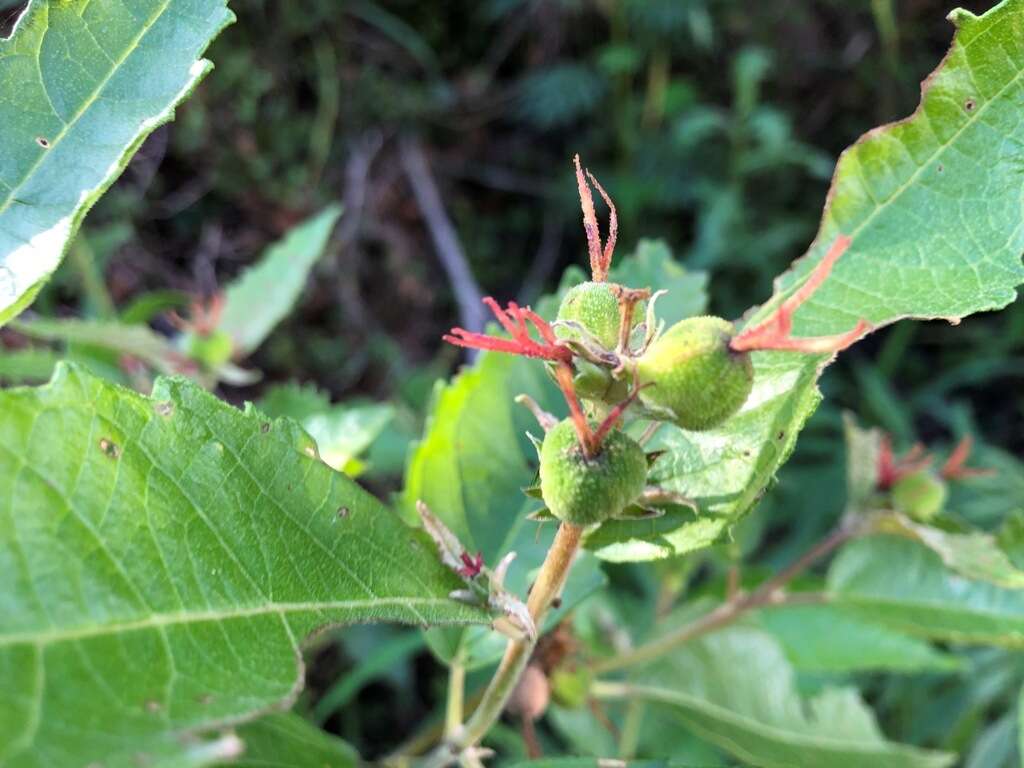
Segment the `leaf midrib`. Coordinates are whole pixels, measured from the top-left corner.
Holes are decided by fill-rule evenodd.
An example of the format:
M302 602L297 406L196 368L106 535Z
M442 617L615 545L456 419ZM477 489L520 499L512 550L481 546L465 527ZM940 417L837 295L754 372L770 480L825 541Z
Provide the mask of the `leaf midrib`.
M136 51L142 39L167 10L172 0L163 0L161 6L144 24L138 35L132 39L129 45L117 59L112 61L112 66L106 75L69 120L65 122L63 127L54 138L50 140L50 147L40 153L19 181L14 185L0 205L0 216L8 209L16 194L32 176L46 158L56 150L69 131L93 104L132 53ZM52 104L47 88L43 80L42 68L37 55L37 70L39 74L40 83L48 101ZM40 46L50 28L48 17L46 27L41 31ZM54 109L54 114L61 120L60 116Z
M290 614L296 614L367 608L400 607L415 611L415 606L440 606L451 605L448 598L387 598L356 600L296 602L281 603L277 602L256 606L200 611L154 613L140 619L117 621L106 624L96 624L65 628L57 628L0 635L0 648L18 645L29 645L42 646L64 642L164 627L276 615L283 618Z

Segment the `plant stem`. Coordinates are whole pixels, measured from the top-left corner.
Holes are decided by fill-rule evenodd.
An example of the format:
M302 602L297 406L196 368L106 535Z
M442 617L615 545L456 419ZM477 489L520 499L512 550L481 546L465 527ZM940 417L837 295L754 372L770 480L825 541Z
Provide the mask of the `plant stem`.
M464 710L465 668L461 651L451 662L449 672L449 682L445 721L445 736L451 736L456 733L462 722Z
M711 632L729 624L744 614L756 608L779 603L786 600L780 591L794 578L811 565L860 532L859 526L841 523L813 547L784 569L749 593L739 592L702 617L662 637L642 645L631 651L595 664L591 670L597 675L651 662L697 637Z
M523 639L509 641L503 658L474 713L464 726L455 730L424 762L425 768L437 768L450 763L453 757L483 738L500 716L528 661L537 640ZM553 599L559 595L580 545L583 528L562 522L527 599L527 607L539 631Z

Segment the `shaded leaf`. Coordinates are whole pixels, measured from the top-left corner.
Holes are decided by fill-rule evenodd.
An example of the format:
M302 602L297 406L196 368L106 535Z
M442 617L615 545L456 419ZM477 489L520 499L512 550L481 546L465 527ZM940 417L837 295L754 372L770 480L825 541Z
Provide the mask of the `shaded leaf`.
M803 700L796 691L793 671L778 643L768 633L748 627L734 626L694 641L648 669L640 684L627 684L616 690L617 684L606 684L607 689L671 708L693 732L751 765L792 768L797 767L861 768L865 765L896 768L949 766L954 756L887 742L880 732L873 715L853 689L828 688L814 698Z
M234 19L224 0L134 0L129 4L116 0L65 0L61 2L32 1L8 40L0 39L0 160L0 325L25 308L60 262L88 209L118 177L147 134L172 118L175 107L186 98L213 65L198 58L218 32Z
M763 611L758 615L758 623L778 640L791 664L800 671L827 673L846 673L865 670L878 670L895 672L948 671L962 667L962 662L958 657L941 652L922 640L893 630L884 625L875 623L839 606L823 604L779 606Z
M266 715L240 728L237 733L245 746L241 758L224 764L240 768L336 768L354 768L360 764L359 756L353 748L338 738L321 730L298 715L289 712Z
M447 598L461 583L440 564L431 548L365 491L318 460L310 437L290 420L269 421L252 408L244 414L183 379L159 379L149 399L63 364L49 386L0 391L0 571L8 575L0 588L4 620L0 635L0 690L15 692L0 720L0 757L6 766L132 765L136 753L158 755L182 749L179 738L223 722L247 718L292 700L302 685L301 644L322 625L363 621L397 621L418 624L488 621L489 616Z
M828 574L828 589L837 601L856 610L867 618L890 625L908 633L952 641L1014 646L1024 646L1024 591L1007 589L983 582L967 579L948 570L937 555L918 543L894 536L874 536L847 544L833 562Z

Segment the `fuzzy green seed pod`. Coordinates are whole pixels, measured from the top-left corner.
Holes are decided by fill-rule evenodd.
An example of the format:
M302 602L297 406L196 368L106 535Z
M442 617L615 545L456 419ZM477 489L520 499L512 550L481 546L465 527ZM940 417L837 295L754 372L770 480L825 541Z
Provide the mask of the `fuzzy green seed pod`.
M679 321L657 339L637 361L637 373L641 385L646 385L640 394L640 401L655 413L665 413L674 423L687 430L706 430L717 426L738 411L750 394L753 383L753 369L749 353L733 351L728 344L735 334L732 324L720 318L709 316L700 316Z
M638 443L620 430L613 430L605 436L599 453L588 460L584 455L572 421L567 419L559 423L546 434L540 453L540 477L542 497L553 515L563 521L581 526L599 523L620 512L639 497L645 485L647 470L646 456Z
M895 509L919 521L926 522L932 519L943 509L948 493L946 483L930 471L924 470L903 476L893 486L891 492L892 503Z
M606 349L614 350L618 344L620 325L619 301L615 291L615 284L603 282L584 282L573 287L567 292L559 308L557 321L574 321L584 328ZM573 328L557 327L556 332L561 339L581 341L580 334ZM643 306L641 303L633 313L634 326L643 313Z

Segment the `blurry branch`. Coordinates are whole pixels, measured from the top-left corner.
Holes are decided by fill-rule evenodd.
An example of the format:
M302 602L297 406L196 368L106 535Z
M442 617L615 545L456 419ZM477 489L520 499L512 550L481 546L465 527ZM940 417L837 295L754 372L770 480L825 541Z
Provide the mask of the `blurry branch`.
M384 142L384 136L378 131L372 130L362 135L353 143L345 169L342 199L344 211L335 239L335 248L339 257L334 260L339 269L335 282L337 286L339 303L347 324L359 328L365 328L369 321L360 297L359 271L360 251L356 246L360 234L363 230L367 204L367 194L371 167Z
M444 208L436 183L427 163L422 147L418 139L407 136L400 140L399 146L401 162L429 231L439 257L451 283L459 309L460 327L472 332L481 332L484 325L484 315L480 289L472 274L454 228Z
M556 207L547 204L543 220L541 237L537 252L529 268L518 293L518 301L522 304L528 304L536 299L541 293L556 264L563 233L563 221Z

